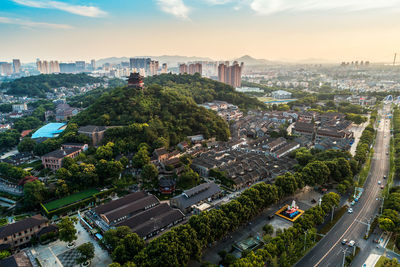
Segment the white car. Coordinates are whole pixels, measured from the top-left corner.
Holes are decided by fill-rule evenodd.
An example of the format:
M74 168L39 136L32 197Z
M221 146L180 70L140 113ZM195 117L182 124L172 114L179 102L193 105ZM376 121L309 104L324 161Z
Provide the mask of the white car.
M353 240L351 240L348 244L349 247L353 247L355 245L355 241Z
M378 184L379 185L381 185L381 181L379 179Z
M353 209L351 208L350 208L348 209L348 213L351 213L349 214L353 213Z

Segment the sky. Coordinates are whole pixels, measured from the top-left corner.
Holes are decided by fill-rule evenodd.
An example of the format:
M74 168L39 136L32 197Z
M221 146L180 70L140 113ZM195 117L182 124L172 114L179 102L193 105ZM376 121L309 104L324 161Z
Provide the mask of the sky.
M271 60L297 61L314 59L335 62L359 60L368 60L372 62L391 62L395 52L400 52L400 0L111 0L0 0L0 61L9 61L14 58L19 58L23 62L33 62L37 59L68 61L97 59L114 56L118 57L176 55L209 57L216 60L231 59L246 55Z

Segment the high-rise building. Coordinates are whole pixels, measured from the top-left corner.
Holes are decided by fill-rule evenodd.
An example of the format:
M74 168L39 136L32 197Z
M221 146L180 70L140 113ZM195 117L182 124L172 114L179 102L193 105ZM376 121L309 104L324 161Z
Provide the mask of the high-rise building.
M12 64L5 62L0 62L0 75L2 75L7 76L12 74L13 72L13 68Z
M162 64L161 73L168 73L168 70L167 63L164 63Z
M159 63L160 62L156 61L151 60L149 63L148 67L146 68L147 72L148 75L151 76L156 75L158 72L159 67Z
M130 58L130 68L132 69L136 68L137 69L146 69L144 70L148 71L150 67L151 58Z
M86 68L86 64L85 61L77 61L75 62L76 66L76 71L79 72L84 72Z
M202 72L202 64L200 63L193 63L189 65L189 74L194 75L192 74L199 73L201 76Z
M49 73L60 73L60 67L58 61L50 61L49 67L50 65Z
M230 67L222 63L220 65L219 63L218 70L218 80L223 83L226 83L226 73L228 67Z
M46 61L42 61L42 73L45 74L49 74L49 63Z
M179 73L182 74L188 73L188 66L185 64L180 64L179 67Z
M42 63L38 58L36 62L37 69L41 74L42 72Z
M61 73L75 73L77 72L76 63L61 63L59 64L60 72Z
M92 59L91 62L91 70L96 70L96 63L95 59Z
M13 59L13 69L14 73L20 73L20 70L21 64L19 59Z
M238 62L235 61L232 66L229 66L229 62L227 62L219 64L218 69L218 79L219 81L230 85L236 88L241 86L241 76L244 65L243 62L239 65Z

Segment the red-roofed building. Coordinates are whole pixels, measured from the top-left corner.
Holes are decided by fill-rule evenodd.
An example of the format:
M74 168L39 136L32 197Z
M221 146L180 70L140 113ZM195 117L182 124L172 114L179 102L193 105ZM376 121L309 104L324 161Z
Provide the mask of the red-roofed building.
M28 135L33 131L31 130L24 130L23 132L22 130L21 137L22 138L23 138Z
M17 184L22 186L29 182L31 182L35 180L38 180L38 178L34 176L27 176L23 178L18 182L19 183Z

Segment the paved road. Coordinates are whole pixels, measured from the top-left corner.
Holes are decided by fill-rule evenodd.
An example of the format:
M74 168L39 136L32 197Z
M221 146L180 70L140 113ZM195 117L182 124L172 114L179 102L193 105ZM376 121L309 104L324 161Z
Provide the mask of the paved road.
M341 266L343 257L343 251L346 247L341 244L341 240L345 238L351 240L355 240L361 251L367 250L373 246L372 239L365 241L363 238L366 232L367 226L361 223L373 218L378 211L382 201L376 199L380 196L382 190L378 185L378 181L387 182L383 179L383 175L387 175L389 166L388 156L386 154L390 140L390 124L389 119L384 119L382 115L379 125L374 150L375 152L372 160L370 173L365 184L363 195L357 205L353 207L354 214L345 214L324 238L305 256L295 265L298 267L305 267L318 266L322 267L335 266ZM386 105L383 110L380 110L380 114L390 111L390 106ZM351 253L350 248L347 253Z

